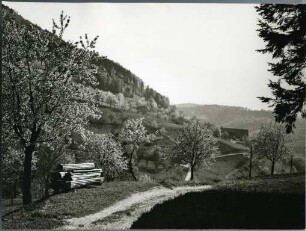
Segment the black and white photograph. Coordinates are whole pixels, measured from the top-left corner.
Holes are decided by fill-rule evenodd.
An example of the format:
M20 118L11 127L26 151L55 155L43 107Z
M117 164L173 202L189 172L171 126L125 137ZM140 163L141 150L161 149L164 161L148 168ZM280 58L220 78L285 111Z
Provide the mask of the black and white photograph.
M2 16L1 35L1 141L1 229L113 230L120 229L244 229L305 230L305 128L306 106L306 5L301 2L255 3L199 2L158 2L153 0L149 2L59 2L42 2L2 1L1 6Z

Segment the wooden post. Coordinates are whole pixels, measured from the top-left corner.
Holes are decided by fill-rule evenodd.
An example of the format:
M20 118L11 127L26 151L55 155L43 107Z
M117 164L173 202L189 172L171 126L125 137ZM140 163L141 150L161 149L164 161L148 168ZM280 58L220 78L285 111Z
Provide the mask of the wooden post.
M250 151L250 156L249 171L249 178L253 177L252 176L252 166L253 152L253 147L251 144Z

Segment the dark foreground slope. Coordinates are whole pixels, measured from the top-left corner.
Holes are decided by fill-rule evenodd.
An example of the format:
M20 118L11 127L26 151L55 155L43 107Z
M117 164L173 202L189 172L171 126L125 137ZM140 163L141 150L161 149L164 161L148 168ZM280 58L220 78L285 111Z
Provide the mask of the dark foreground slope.
M154 207L152 211L145 214L134 223L131 228L173 228L177 229L181 228L188 229L194 228L205 229L227 229L231 228L256 229L305 229L305 209L304 188L305 184L304 175L295 175L293 176L279 176L271 178L259 178L248 181L231 182L218 186L214 190L198 193L191 193Z

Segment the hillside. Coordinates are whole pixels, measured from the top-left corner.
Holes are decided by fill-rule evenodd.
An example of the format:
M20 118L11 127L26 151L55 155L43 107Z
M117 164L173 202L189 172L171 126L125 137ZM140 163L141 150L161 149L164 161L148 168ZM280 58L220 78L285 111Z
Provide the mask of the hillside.
M216 125L221 126L233 128L237 128L248 129L250 133L260 128L261 123L267 121L272 120L274 117L271 111L259 110L252 110L245 108L232 106L210 105L184 104L175 105L179 111L183 112L186 117L191 117L195 116L201 119L206 120ZM305 156L305 119L298 119L296 123L296 127L294 131L293 138L295 143L296 153L301 156Z
M191 117L195 116L201 119L205 119L217 125L230 125L236 122L253 121L259 119L272 119L273 117L271 111L267 111L263 110L260 111L256 110L251 110L246 108L233 106L211 105L184 104L178 104L176 106L178 110L183 112L187 117ZM247 128L245 127L239 127L242 128Z
M70 22L70 18L61 13L59 26L53 19L53 32L45 30L25 19L13 10L2 5L3 11L3 108L3 161L1 198L2 207L2 227L8 229L95 229L162 228L239 228L301 229L305 222L305 120L298 120L294 135L294 151L301 156L286 156L275 163L269 157L261 158L265 154L275 151L266 147L275 144L282 154L290 148L280 144L280 139L273 130L262 143L258 142L256 147L248 138L250 133L256 131L263 121L274 120L271 111L255 111L240 107L190 104L170 105L169 99L144 83L142 79L120 64L95 51L91 51L94 47L97 36L92 42L88 41L87 34L76 43L62 39L63 32ZM108 24L113 30L119 24L113 24L115 17L112 13ZM53 11L47 16L43 14L39 20L48 20ZM137 48L126 45L133 53ZM168 85L176 88L174 80ZM77 28L81 34L86 33L83 29ZM122 41L113 41L117 47ZM198 79L193 83L198 84Z
M169 101L167 97L163 96L153 89L145 85L143 81L137 76L127 69L119 64L97 53L97 55L93 56L92 63L96 65L98 70L96 76L98 82L97 91L88 92L90 97L94 97L100 110L100 118L90 118L90 124L89 129L97 133L109 133L118 134L124 121L128 119L144 117L144 124L149 133L159 132L157 141L149 145L144 145L137 154L142 155L142 160L150 159L151 165L155 165L152 161L152 154L155 145L163 148L167 153L167 149L170 143L170 138L176 134L179 126L185 120L180 120L180 116L177 112L169 107ZM28 30L33 32L37 30L47 35L52 33L45 30L25 19L13 10L3 5L3 10L5 15L5 19L13 21L19 25L24 25ZM72 145L70 148L73 152L74 157L73 161L78 162L87 161L87 157L77 151L77 147ZM230 145L222 145L221 153L224 154L222 150L237 150L230 147ZM78 134L74 134L73 139L77 144ZM63 41L62 45L65 46L66 42ZM153 162L159 161L154 158Z
M92 63L96 65L98 69L96 75L97 80L99 84L97 88L103 91L113 93L111 94L117 95L120 93L127 98L140 98L142 97L148 100L151 98L157 103L157 105L163 108L168 108L169 104L169 99L148 86L146 86L142 79L135 75L131 71L117 63L100 54L96 52L96 55L92 59ZM51 32L44 30L37 25L25 19L21 16L14 10L4 5L2 5L3 12L9 17L13 19L17 25L25 25L29 31L36 29L46 33L50 33L51 37ZM52 23L52 19L50 17L50 24Z
M89 129L96 133L112 133L116 136L120 131L125 120L144 117L143 123L149 133L154 133L158 132L158 139L150 144L141 145L137 151L138 158L139 175L146 180L165 181L169 179L179 181L184 180L186 175L186 170L181 167L175 169L170 173L166 170L169 164L169 146L171 143L171 137L175 136L181 124L187 121L174 107L170 106L169 99L148 86L137 76L127 69L119 64L97 53L90 61L97 66L97 72L95 76L99 84L93 90L92 86L82 85L89 91L88 98L92 99L99 112L99 118L94 116L90 120ZM240 107L209 105L183 104L185 105L177 105L178 110L182 111L188 119L194 116L204 119L215 125L219 125L236 128L245 128L251 131L258 129L261 121L272 119L274 115L269 111L254 111ZM216 160L213 167L206 172L206 167L201 166L197 176L199 181L207 180L216 181L222 180L229 175L237 177L244 176L249 172L246 167L248 160L247 154L246 156L232 156L228 158ZM3 10L6 15L7 19L11 20L20 25L25 25L29 31L39 30L48 36L50 32L44 31L38 26L33 24L19 15L13 10L3 6ZM219 139L220 155L247 152L248 150L240 144L225 140ZM72 134L73 143L70 148L73 157L67 161L78 163L88 161L88 157L85 153L79 154L77 145L73 146L78 140L78 134ZM298 128L296 129L295 138L297 152L304 156L304 146L305 148L303 121L299 121ZM294 160L296 169L304 169L300 161ZM264 167L258 167L258 173L261 174L266 166L262 165ZM277 172L287 171L281 165ZM63 46L66 46L66 42L60 40ZM232 171L236 171L233 175Z
M154 144L165 148L170 142L170 137L175 135L179 126L182 121L176 120L180 115L169 108L169 99L163 96L153 89L145 85L143 81L129 70L117 63L101 55L97 55L92 61L99 68L96 77L99 84L97 87L101 93L101 98L98 98L102 115L100 119L91 120L90 129L98 133L119 132L124 121L130 118L136 118L145 117L144 124L149 132L153 132L160 131L160 139L150 146L147 147L142 151L147 152ZM262 120L272 119L273 115L268 111L253 111L241 107L237 107L210 105L185 104L176 106L181 111L188 117L196 116L200 118L209 120L213 124L233 127L250 129L250 131L256 130ZM13 10L3 5L4 12L9 13L16 23L26 25L29 30L37 29L42 30L39 26L33 24L19 15ZM230 142L220 141L221 154L240 152L244 149ZM303 140L304 136L301 130L297 135L297 146L300 154L305 146ZM114 102L109 102L110 95L115 99ZM149 108L142 110L144 105Z

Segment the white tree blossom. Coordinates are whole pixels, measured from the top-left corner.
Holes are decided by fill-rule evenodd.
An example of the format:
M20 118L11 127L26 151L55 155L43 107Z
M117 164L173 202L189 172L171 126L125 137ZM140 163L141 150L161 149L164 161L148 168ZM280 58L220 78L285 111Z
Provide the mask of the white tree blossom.
M171 148L171 158L172 163L177 164L189 165L191 170L191 181L194 176L194 169L199 165L206 165L210 164L213 159L213 156L218 153L218 143L217 139L213 135L213 131L209 128L208 124L201 124L198 120L194 120L189 124L184 124L179 130L178 134L173 140L173 144Z
M140 144L145 143L149 143L156 139L156 135L154 134L147 134L146 128L145 128L143 124L143 119L145 118L142 118L138 119L132 119L128 120L123 123L123 127L119 136L119 137L125 145L125 151L128 157L128 161L130 173L131 173L134 180L137 181L137 178L134 172L133 165L137 157L136 152Z
M60 143L66 142L65 138L73 130L87 123L89 114L94 114L96 111L87 90L83 85L92 86L97 85L94 75L96 68L90 61L96 54L90 50L94 48L97 38L90 42L87 35L77 43L66 42L62 40L63 33L69 24L70 19L62 13L58 25L54 20L52 33L40 29L33 25L24 24L14 20L14 11L3 11L3 40L2 55L3 73L3 121L5 129L12 133L22 146L24 154L23 193L23 201L25 205L31 202L31 169L33 154L40 143L49 143L54 147L58 147Z
M107 95L105 98L105 104L106 102L109 106L110 107L114 107L118 104L118 100L116 96L112 93L111 92L107 92L106 91Z
M287 157L292 154L292 136L286 133L286 128L284 124L273 122L267 122L262 124L260 129L257 133L253 134L251 142L253 147L254 155L259 159L267 159L271 164L271 175L275 174L274 173L274 169L276 162L282 158Z

